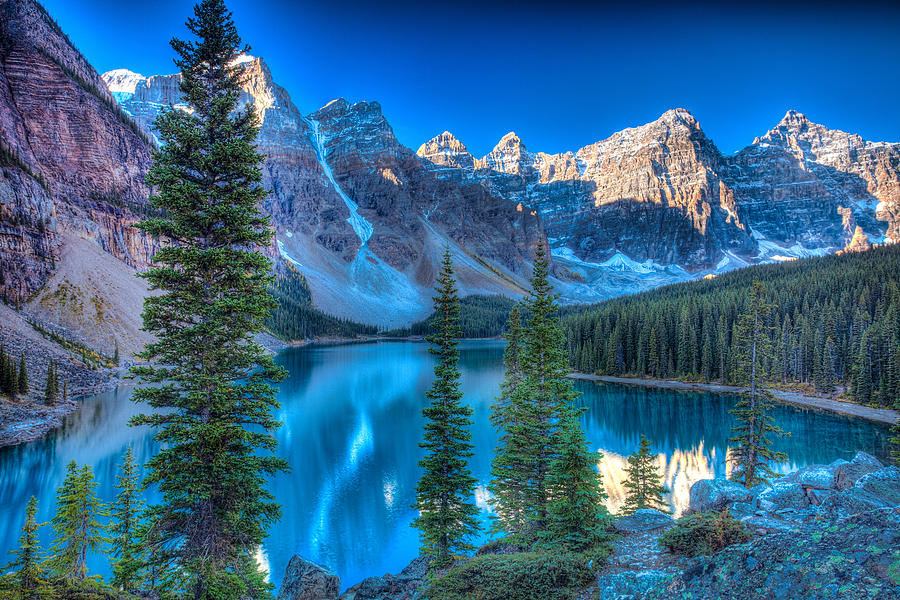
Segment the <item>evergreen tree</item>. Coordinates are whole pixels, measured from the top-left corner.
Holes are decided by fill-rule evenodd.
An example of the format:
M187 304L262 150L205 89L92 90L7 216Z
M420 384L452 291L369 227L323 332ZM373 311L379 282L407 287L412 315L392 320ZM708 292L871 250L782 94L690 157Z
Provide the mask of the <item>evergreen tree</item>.
M14 558L4 569L8 574L2 578L3 588L14 593L16 600L40 600L47 596L45 586L45 573L42 564L41 550L38 535L39 525L36 521L37 505L37 499L32 495L26 507L26 517L19 540L19 548L10 552Z
M453 551L467 551L473 548L467 541L479 531L477 517L479 510L472 500L477 480L471 476L466 460L473 455L470 432L472 409L463 405L458 364L459 305L450 252L446 249L436 287L434 333L427 337L432 346L429 351L439 358L434 370L436 379L426 396L430 403L422 410L425 418L424 441L419 445L426 450L425 457L417 463L424 470L417 484L415 507L420 514L411 524L420 530L424 553L431 558L431 565L440 568L450 565Z
M88 574L86 562L88 552L98 551L105 542L104 529L98 520L99 517L108 516L104 505L96 495L95 491L98 484L95 480L90 466L84 464L81 468L72 460L67 467L67 472L62 485L57 491L57 510L52 520L55 537L50 564L55 576L70 581L84 580Z
M148 297L144 304L144 329L157 337L139 356L150 364L132 370L146 385L136 390L133 398L159 410L132 420L134 424L154 427L162 449L148 461L147 485L157 485L163 500L151 510L155 547L148 552L181 587L171 590L197 600L220 598L226 589L230 598L250 599L267 595L256 587L258 571L252 556L281 512L266 486L268 477L287 468L285 461L272 455L278 442L271 433L280 425L271 414L278 405L273 386L285 374L253 339L275 305L267 290L273 280L270 261L258 250L269 245L273 235L268 220L258 210L265 196L260 165L264 157L256 151L258 121L253 103L239 109L243 68L235 59L250 49L242 44L224 0L200 0L186 26L197 41L172 40L181 74L180 90L190 110L165 109L154 123L162 142L146 180L156 191L149 204L163 215L140 223L143 230L168 242L154 256L155 267L142 274L160 294Z
M651 442L641 433L639 449L628 458L628 465L626 469L627 477L623 485L626 491L626 497L623 512L627 514L631 514L640 509L655 509L667 512L668 507L661 497L669 491L663 484L655 464L655 457L652 453Z
M116 342L115 345L113 358L113 362L116 367L120 366L120 355L118 342Z
M738 346L736 371L749 383L749 391L731 412L737 417L730 441L738 443L730 459L734 466L731 478L749 487L765 482L775 474L768 463L786 460L786 454L772 451L770 435L783 435L782 430L775 425L771 414L770 393L762 388L763 370L765 362L773 356L771 337L772 328L768 324L769 316L774 307L766 301L764 286L756 280L750 290L748 310L740 316L736 328L735 342Z
M531 281L532 291L522 303L528 315L519 361L522 374L518 392L510 398L507 419L492 464L492 481L490 487L501 526L509 533L523 533L534 538L549 530L551 491L548 480L560 454L561 442L561 425L576 395L569 379L565 337L555 314L557 310L556 298L548 281L549 267L545 249L542 243L537 249Z
M554 548L557 543L572 551L582 551L595 541L609 515L603 503L607 498L597 467L598 461L602 459L602 454L590 451L579 420L582 410L571 409L567 411L562 427L559 454L554 463L548 482L552 491L549 509L549 530L544 535Z
M112 564L113 577L112 584L119 589L126 591L134 590L141 583L140 572L143 566L143 555L138 532L143 506L140 496L142 489L138 477L132 449L129 445L123 458L116 484L118 491L110 510L113 521L110 526L111 542L110 554L114 557Z
M521 313L519 305L515 304L510 311L507 326L506 338L507 342L504 352L504 364L505 368L504 379L501 385L501 394L491 408L491 422L497 429L502 430L507 421L511 398L520 391L520 385L522 378L522 368L520 356L522 351L523 333Z
M67 381L63 381L62 398L63 403L68 401L68 388Z
M24 396L27 396L29 389L29 385L24 353L24 351L20 356L18 378L17 376L18 393Z

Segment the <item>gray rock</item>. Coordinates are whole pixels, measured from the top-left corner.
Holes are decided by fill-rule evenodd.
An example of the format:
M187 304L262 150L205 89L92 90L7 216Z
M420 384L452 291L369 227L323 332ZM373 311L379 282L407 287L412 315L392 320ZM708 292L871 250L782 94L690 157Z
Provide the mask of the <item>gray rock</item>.
M799 482L803 487L824 490L832 490L836 489L835 482L835 474L837 470L837 466L825 465L811 465L800 470L798 478Z
M757 496L757 505L764 510L772 512L780 509L791 508L798 510L804 510L809 507L810 503L803 490L801 484L788 481L778 480L768 489L764 491Z
M689 494L689 504L688 511L692 513L704 512L721 509L734 502L747 502L751 500L751 494L746 488L735 482L719 478L715 479L707 479L698 481L691 486Z
M874 457L864 452L858 452L854 458L848 463L840 465L836 468L835 475L835 488L839 490L849 489L855 484L857 480L865 475L879 470L883 468L883 464Z
M396 576L388 574L380 577L370 577L352 587L340 596L340 600L415 600L418 596L419 589L423 583L427 570L427 560L423 557L417 557Z
M826 498L819 507L818 518L828 521L834 521L876 509L885 508L891 506L882 499L861 489L851 488Z
M781 532L794 530L798 528L798 523L777 518L770 516L752 516L741 520L744 525L749 529L759 534L766 534L776 532Z
M900 593L895 577L896 549L900 547L900 511L891 509L870 511L840 522L838 526L804 528L757 537L749 543L731 546L712 556L697 558L671 580L655 586L643 598L647 600L668 600L687 598L697 600L898 600Z
M336 600L340 593L340 578L328 568L312 562L298 555L294 555L290 560L286 570L282 585L276 600Z
M651 571L628 571L616 574L602 575L597 578L595 588L599 598L606 600L639 600L653 587L664 585L674 574L661 571L649 570Z
M674 519L669 515L654 509L640 509L631 515L620 518L616 520L614 525L617 530L624 532L648 531L674 525Z
M833 490L807 489L806 494L812 506L819 506L829 497L837 493Z
M739 519L742 517L755 514L757 509L755 503L745 502L737 502L730 505L729 508L733 516Z
M900 505L900 469L892 466L866 475L857 480L854 487L858 489L882 500L889 505L895 506Z

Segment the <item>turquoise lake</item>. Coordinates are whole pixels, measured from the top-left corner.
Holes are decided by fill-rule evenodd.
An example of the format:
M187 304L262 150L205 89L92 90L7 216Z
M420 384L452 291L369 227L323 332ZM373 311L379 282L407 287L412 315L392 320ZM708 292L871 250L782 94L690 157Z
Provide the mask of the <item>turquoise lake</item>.
M368 576L400 571L417 553L417 534L410 526L417 475L424 395L433 378L433 360L423 342L384 342L293 348L280 354L277 361L291 372L280 388L282 428L277 432L280 454L290 460L292 472L278 476L271 484L284 512L261 551L261 561L270 568L272 582L279 583L290 556L297 553L336 570L345 588ZM689 486L697 480L724 474L735 396L679 392L577 381L580 402L588 409L583 419L591 446L604 453L599 465L610 496L610 508L614 510L621 504L624 458L635 450L641 432L653 440L660 472L671 491L671 502L676 514L686 508ZM34 443L0 449L0 554L15 547L28 498L33 494L39 499L39 520L50 521L55 493L69 459L91 464L101 482L99 492L106 502L113 498L116 466L128 444L141 462L156 449L147 429L126 427L127 420L142 409L129 401L129 391L125 388L85 398L81 410L67 420L65 427ZM775 412L776 423L792 434L776 443L791 459L781 470L850 457L859 449L884 459L888 453L889 427L867 421L777 404ZM489 424L489 408L502 382L502 341L466 341L460 347L465 399L474 409L472 472L482 484L475 498L488 520L487 485L492 450L498 437ZM89 565L93 573L106 574L105 558L95 555ZM42 544L49 545L50 527L42 528Z

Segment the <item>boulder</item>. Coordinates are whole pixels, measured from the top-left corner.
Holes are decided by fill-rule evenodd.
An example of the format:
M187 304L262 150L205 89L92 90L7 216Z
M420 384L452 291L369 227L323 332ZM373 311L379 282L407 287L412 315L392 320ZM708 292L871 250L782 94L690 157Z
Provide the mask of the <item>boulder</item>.
M340 600L413 600L418 597L418 591L424 581L427 570L427 559L423 557L417 557L396 576L389 574L379 577L370 577L352 587L340 596Z
M819 507L818 518L827 521L834 521L876 509L886 508L890 505L882 499L859 488L851 488L851 489L836 493L825 499Z
M848 463L838 465L835 472L835 489L842 490L851 488L859 478L881 469L885 466L878 459L864 452L858 452L854 458Z
M294 555L290 560L286 570L282 585L276 600L336 600L340 593L340 578L328 568L308 560L298 555Z
M806 494L812 506L819 506L828 498L836 493L834 490L807 489Z
M813 465L802 468L799 472L798 481L804 488L808 488L822 490L832 490L836 489L835 480L835 475L838 467L830 465Z
M775 533L757 538L748 543L731 546L712 556L699 557L687 565L683 572L653 587L641 600L671 600L675 598L690 598L694 600L822 600L827 598L845 600L897 600L900 596L900 590L896 581L896 549L900 547L900 509L868 511L841 522L839 527L808 528Z
M674 523L674 519L669 515L658 510L652 509L640 509L631 515L620 518L616 520L614 525L617 530L624 532L629 532L648 531L665 527L671 527Z
M689 494L689 500L688 513L697 513L723 509L730 504L736 502L747 502L751 500L751 494L746 488L735 482L724 479L707 479L698 481L691 486Z
M801 484L788 481L778 480L771 486L757 496L757 504L761 509L772 512L780 509L791 508L799 511L807 509L810 503L804 492Z
M756 505L750 502L737 502L732 504L731 504L729 508L733 516L738 519L746 516L750 516L755 514L757 510Z
M889 505L896 506L900 505L900 469L892 466L866 475L857 480L854 487L860 490L880 499Z
M777 532L791 531L798 528L798 523L781 519L771 516L756 516L755 515L740 520L746 527L755 533L762 535Z

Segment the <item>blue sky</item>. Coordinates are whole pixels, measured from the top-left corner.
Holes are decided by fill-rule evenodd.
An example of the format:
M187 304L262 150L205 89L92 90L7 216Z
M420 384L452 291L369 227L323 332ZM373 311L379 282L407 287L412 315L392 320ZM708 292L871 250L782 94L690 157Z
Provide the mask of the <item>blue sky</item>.
M530 150L552 152L575 150L626 127L652 121L668 108L687 107L724 153L735 152L775 125L789 108L804 112L814 121L877 141L900 141L900 3L882 5L865 2L828 3L716 4L714 9L684 2L658 3L623 2L618 5L571 1L518 2L333 0L329 1L226 0L244 40L268 63L277 82L286 88L305 114L340 96L352 101L378 100L401 142L415 150L424 140L449 129L478 157L488 152L504 133L515 129ZM42 0L45 6L99 72L125 67L146 75L173 72L170 37L187 35L183 23L191 11L193 0L158 0L132 3L119 0Z

